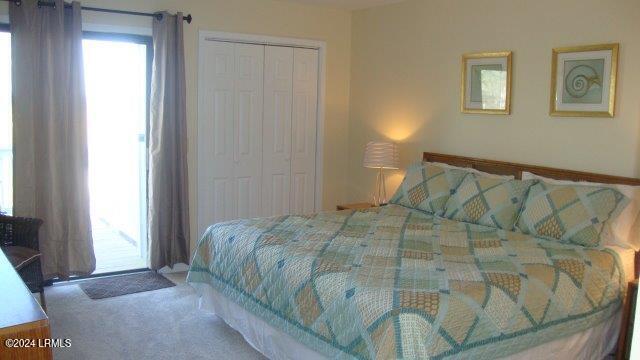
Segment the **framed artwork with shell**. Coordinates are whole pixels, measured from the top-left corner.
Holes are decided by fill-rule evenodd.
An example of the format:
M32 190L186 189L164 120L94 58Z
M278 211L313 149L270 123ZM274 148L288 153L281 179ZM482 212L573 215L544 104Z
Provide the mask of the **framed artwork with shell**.
M615 110L615 98L619 44L607 44L557 48L553 49L552 60L551 92L550 105L550 114L554 116L593 117L613 117Z

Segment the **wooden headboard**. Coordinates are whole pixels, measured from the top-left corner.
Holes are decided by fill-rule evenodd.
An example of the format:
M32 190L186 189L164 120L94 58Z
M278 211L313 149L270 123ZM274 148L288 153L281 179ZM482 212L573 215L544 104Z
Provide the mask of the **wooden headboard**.
M525 171L542 176L560 180L580 181L584 181L609 184L619 184L636 186L640 186L640 179L585 172L531 165L475 158L453 155L425 152L423 154L423 161L434 162L438 162L461 167L467 167L494 174L505 175L512 175L517 179L522 179L522 171ZM640 252L635 252L635 278L638 278L640 274Z
M423 155L423 161L444 163L461 167L467 167L494 174L505 175L513 175L517 179L521 179L523 170L534 174L559 180L582 181L610 184L618 184L640 186L640 179L585 172L532 165L522 164L452 155L424 152Z

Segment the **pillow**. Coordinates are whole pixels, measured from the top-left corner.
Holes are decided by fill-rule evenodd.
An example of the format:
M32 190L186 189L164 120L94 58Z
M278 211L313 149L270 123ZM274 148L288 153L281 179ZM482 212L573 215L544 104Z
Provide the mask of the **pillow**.
M589 247L598 247L603 241L603 235L607 222L614 220L622 211L629 201L622 193L613 188L578 185L554 185L541 181L531 187L519 218L517 226L523 233Z
M464 179L456 191L449 199L445 207L445 217L455 220L489 226L512 231L516 222L519 212L528 190L536 181L532 180L525 181L517 180L510 180L481 176L470 172Z
M538 179L550 184L559 185L578 185L607 187L614 188L631 200L628 206L621 212L619 216L606 224L605 232L603 233L604 239L603 245L616 246L638 250L640 247L640 186L595 183L589 182L575 182L567 180L558 180L545 177L528 172L522 172L522 179Z
M428 163L419 163L411 165L408 169L405 176L400 186L389 202L439 215L444 211L444 206L451 195L455 190L467 173L465 171L454 169L448 169Z
M443 163L435 162L429 162L432 164L440 166L449 169L457 169L476 174L491 178L505 179L506 180L514 179L516 178L512 175L501 175L484 172L473 168L467 167L460 167Z

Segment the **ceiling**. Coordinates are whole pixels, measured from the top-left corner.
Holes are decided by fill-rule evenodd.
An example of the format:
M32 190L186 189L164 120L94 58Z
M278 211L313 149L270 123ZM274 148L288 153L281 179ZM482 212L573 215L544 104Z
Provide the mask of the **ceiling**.
M362 9L381 5L395 3L399 2L404 0L285 0L287 1L294 2L317 5L352 10Z

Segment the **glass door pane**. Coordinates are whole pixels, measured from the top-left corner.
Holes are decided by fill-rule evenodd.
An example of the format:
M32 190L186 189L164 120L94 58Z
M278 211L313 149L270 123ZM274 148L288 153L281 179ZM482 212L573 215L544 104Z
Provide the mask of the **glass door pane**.
M90 194L94 244L97 263L96 273L119 271L146 267L146 149L147 89L147 44L99 38L95 39L85 39L83 43L88 123L89 167Z
M10 214L12 214L13 192L12 153L12 110L11 95L12 91L11 86L11 53L10 32L0 31L0 212Z

